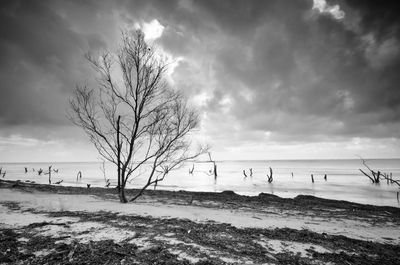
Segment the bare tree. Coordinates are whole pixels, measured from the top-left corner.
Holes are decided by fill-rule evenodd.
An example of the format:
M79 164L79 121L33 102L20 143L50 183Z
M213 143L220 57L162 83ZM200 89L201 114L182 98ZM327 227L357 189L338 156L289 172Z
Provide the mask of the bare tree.
M371 169L367 164L366 160L359 156L364 166L371 172L372 176L367 173L361 169L358 170L371 180L371 182L375 184L379 184L380 182L381 173L382 172L378 171L377 172Z
M201 148L191 154L191 144L187 137L198 125L199 118L196 112L190 108L182 94L169 87L164 79L168 64L164 62L156 52L155 48L150 46L145 42L143 33L139 30L134 33L122 33L122 43L116 55L106 51L97 57L86 55L87 59L99 74L97 87L77 86L75 96L71 101L72 113L70 117L73 122L84 129L97 149L100 155L117 166L118 190L120 201L124 203L128 201L125 194L125 188L127 180L141 169L146 167L148 173L147 180L140 191L130 199L132 201L139 197L147 187L152 185L156 186L170 171L179 167L186 161L196 157L205 151ZM119 79L114 77L120 73Z
M361 173L362 173L371 180L371 182L375 184L379 184L381 179L385 180L387 181L387 185L391 185L396 184L399 189L400 187L400 180L393 179L393 174L391 173L387 173L379 171L376 171L372 169L368 166L367 161L360 156L358 156L361 160L364 166L368 169L371 174L372 175L370 175L361 169L359 169ZM397 201L400 202L400 191L397 191Z

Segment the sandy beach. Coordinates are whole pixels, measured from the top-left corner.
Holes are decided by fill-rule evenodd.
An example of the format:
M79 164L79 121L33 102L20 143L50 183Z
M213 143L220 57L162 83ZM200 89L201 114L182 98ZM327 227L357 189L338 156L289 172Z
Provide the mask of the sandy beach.
M310 196L299 196L293 199L286 199L267 194L252 197L238 195L230 191L219 193L196 192L148 191L135 203L120 204L113 189L64 187L8 181L1 181L0 197L1 263L10 264L219 264L398 264L400 260L400 209L391 207L382 207L322 199Z

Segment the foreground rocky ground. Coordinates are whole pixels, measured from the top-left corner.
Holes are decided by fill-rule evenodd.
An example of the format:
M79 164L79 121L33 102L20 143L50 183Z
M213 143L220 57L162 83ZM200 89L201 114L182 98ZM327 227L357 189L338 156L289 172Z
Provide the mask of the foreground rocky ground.
M399 208L369 206L340 201L327 200L306 196L300 196L293 199L285 199L265 194L255 197L240 196L231 192L215 193L202 193L150 191L139 201L133 204L123 205L118 203L111 189L86 189L27 184L1 181L0 187L0 264L7 264L400 264L400 248L399 244L400 212Z

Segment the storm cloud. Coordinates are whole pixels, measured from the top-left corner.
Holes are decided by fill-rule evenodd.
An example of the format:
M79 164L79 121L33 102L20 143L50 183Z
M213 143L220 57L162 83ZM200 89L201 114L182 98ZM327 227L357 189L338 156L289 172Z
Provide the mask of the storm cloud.
M249 150L257 145L274 146L293 144L308 146L313 143L346 144L363 142L380 145L382 150L391 150L389 155L400 155L400 88L400 29L399 8L391 1L355 1L296 0L292 1L266 0L253 1L227 0L134 1L122 0L114 2L94 1L2 1L0 9L0 75L1 79L0 134L4 139L15 139L16 135L30 139L63 141L67 139L85 141L83 135L74 129L66 117L68 102L75 85L93 79L93 73L84 59L84 54L101 49L116 50L121 30L160 24L159 35L150 40L174 61L169 73L171 84L182 90L200 111L202 118L200 137L214 146L215 152L230 152L232 146Z

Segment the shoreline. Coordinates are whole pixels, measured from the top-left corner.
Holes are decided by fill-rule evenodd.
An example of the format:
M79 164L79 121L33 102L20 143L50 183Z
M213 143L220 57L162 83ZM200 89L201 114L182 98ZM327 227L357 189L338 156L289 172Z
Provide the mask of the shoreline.
M371 185L370 180L363 175L358 169L362 163L357 160L344 160L348 162L335 161L331 162L320 162L323 160L310 160L310 162L292 162L284 160L282 162L268 163L254 161L244 162L234 162L222 163L218 168L218 180L208 173L211 165L195 165L195 174L191 174L186 170L193 167L192 162L173 172L159 185L156 189L219 192L226 190L232 190L242 195L255 196L262 192L274 194L286 198L293 198L300 194L305 194L330 199L344 200L364 204L399 207L400 205L396 199L397 186L393 185ZM53 165L59 172L52 173L52 183L63 181L60 185L85 187L88 183L93 187L104 187L108 177L112 186L116 186L115 172L111 165L105 163L106 175L106 180L101 169L102 164L98 163L85 165L87 163L69 165ZM44 184L48 183L47 176L38 174L37 170L40 167L46 171L48 164L27 165L18 164L14 165L4 165L4 170L8 172L4 179L12 180L31 181ZM381 162L371 163L372 168L378 168L384 172L393 172L394 176L398 176L400 169L398 165L400 161L389 161L385 159ZM138 188L141 183L145 183L147 176L141 175L131 183L127 184L129 188ZM268 183L265 175L268 165L274 169L274 183ZM254 173L252 177L244 178L243 169L249 170L251 168ZM76 175L80 170L83 174L83 178L77 180ZM310 179L310 174L314 175L315 183ZM26 166L29 172L23 171ZM323 179L326 174L328 179Z
M156 190L148 189L144 191L142 198L137 199L140 201L144 198L148 199L153 198L165 197L170 198L177 198L198 200L207 199L225 203L228 198L236 202L256 204L269 203L279 203L285 205L308 207L307 205L314 207L319 206L341 208L345 209L354 208L375 211L383 210L388 211L400 212L400 208L391 206L387 206L367 204L360 203L343 200L339 200L323 198L311 195L298 195L293 198L287 198L268 193L261 193L257 195L242 195L229 190L220 192L175 190L168 190L160 189ZM94 195L108 199L112 198L118 200L117 194L115 187L111 188L101 187L90 187L90 188L75 186L67 186L51 184L51 185L46 184L9 180L4 180L0 179L0 188L31 189L44 192L50 192L60 194L79 194ZM133 194L139 191L139 189L126 188L125 190L128 197Z
M263 194L256 196L246 196L227 191L219 193L153 190L147 190L139 200L132 203L119 204L115 189L69 187L1 180L0 185L0 236L7 239L0 246L0 250L4 252L10 248L15 260L27 261L20 264L65 264L77 261L91 264L86 255L102 255L99 251L106 247L125 254L112 253L109 264L123 264L122 260L136 264L152 264L157 260L165 262L156 264L325 264L399 264L400 258L396 253L400 253L400 209L388 206L377 206L317 198L312 196L298 196L293 199L281 198L275 195ZM17 250L25 248L26 257ZM4 262L5 256L0 255L0 262ZM134 190L127 190L128 195Z

